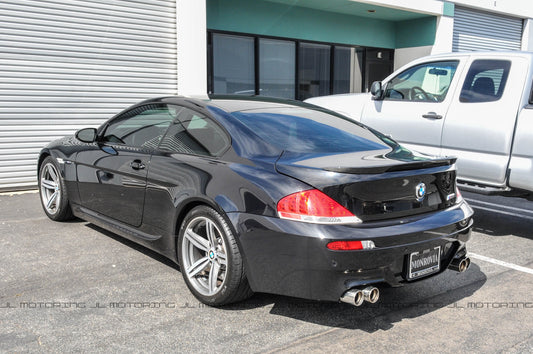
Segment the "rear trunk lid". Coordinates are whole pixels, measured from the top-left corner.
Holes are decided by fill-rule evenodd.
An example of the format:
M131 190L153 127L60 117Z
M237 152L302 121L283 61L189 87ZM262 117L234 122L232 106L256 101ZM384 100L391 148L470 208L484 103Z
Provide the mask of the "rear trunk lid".
M347 153L308 154L284 151L276 163L276 169L281 173L297 179L323 192L349 210L363 221L376 221L415 215L444 209L454 204L456 199L455 179L456 173L454 165L456 158L436 158L414 153L398 146L392 149Z

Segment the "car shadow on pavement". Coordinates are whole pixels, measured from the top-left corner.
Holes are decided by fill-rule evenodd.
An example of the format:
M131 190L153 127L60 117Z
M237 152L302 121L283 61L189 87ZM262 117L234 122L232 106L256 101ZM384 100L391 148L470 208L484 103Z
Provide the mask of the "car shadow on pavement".
M179 267L176 263L164 256L160 254L130 240L112 232L102 228L94 224L87 222L86 226L102 234L111 238L116 241L121 243L151 258L179 271Z
M397 323L403 320L422 316L437 310L457 311L457 316L461 315L460 311L473 307L474 303L465 300L472 295L483 286L487 279L485 275L476 264L472 264L470 268L464 273L457 273L449 270L433 278L398 288L380 288L380 300L374 304L365 303L359 307L341 303L313 301L281 296L265 294L256 294L247 301L223 307L224 310L246 310L273 305L270 314L287 317L307 322L335 328L356 329L371 333L380 330L389 330Z
M259 293L254 294L251 298L241 302L219 307L219 311L250 311L265 307L271 307L270 314L294 319L306 322L335 328L356 329L371 333L380 330L388 330L393 328L394 324L406 319L419 317L440 309L446 309L450 311L457 311L467 309L472 304L465 300L482 287L487 278L477 265L473 263L465 273L459 273L449 270L429 279L409 284L403 287L395 288L386 287L380 288L380 299L376 304L365 303L359 307L339 302L314 301L278 295ZM145 247L88 222L87 226L151 258L179 271L179 265L165 257Z
M522 217L498 213L492 211L475 208L474 221L474 226L473 231L485 234L489 236L502 236L513 235L533 240L533 219L526 219Z

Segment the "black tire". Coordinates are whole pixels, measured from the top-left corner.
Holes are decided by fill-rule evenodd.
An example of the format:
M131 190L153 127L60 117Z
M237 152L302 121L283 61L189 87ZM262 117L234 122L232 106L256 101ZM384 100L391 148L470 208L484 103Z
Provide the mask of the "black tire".
M253 293L250 288L246 277L243 260L232 231L223 217L215 210L206 206L199 206L192 209L186 216L181 225L178 240L178 257L182 275L189 289L198 300L205 304L212 306L219 306L243 300L250 297Z
M41 204L46 215L51 219L55 221L64 221L72 219L73 217L72 211L69 202L66 186L57 163L52 157L48 156L44 160L39 168L38 183Z

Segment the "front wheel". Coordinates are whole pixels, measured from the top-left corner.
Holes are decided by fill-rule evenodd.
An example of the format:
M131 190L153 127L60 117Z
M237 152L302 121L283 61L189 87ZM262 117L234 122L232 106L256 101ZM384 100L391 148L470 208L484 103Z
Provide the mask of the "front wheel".
M52 157L48 156L44 160L39 170L38 183L42 208L49 218L56 221L64 221L74 218L69 203L65 182L60 173L56 163Z
M242 300L253 295L245 275L244 264L233 234L223 217L215 210L206 206L198 206L191 210L184 219L180 229L178 241L178 256L183 277L188 287L195 297L203 303L213 306L218 306Z

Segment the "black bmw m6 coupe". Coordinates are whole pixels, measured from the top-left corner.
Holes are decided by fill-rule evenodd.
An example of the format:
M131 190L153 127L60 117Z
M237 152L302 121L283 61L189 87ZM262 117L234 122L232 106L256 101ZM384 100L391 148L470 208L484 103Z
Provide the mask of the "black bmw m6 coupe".
M202 100L182 97L167 97L148 100L132 106L109 120L97 129L88 128L51 143L41 151L38 163L39 188L43 209L52 220L60 221L79 217L156 251L178 263L184 279L191 292L203 303L216 306L243 300L256 291L310 299L347 302L357 306L379 300L379 286L398 286L434 276L448 269L464 272L470 263L465 245L470 236L473 212L456 187L455 159L432 157L410 151L380 133L333 112L300 102L269 99L221 97Z

